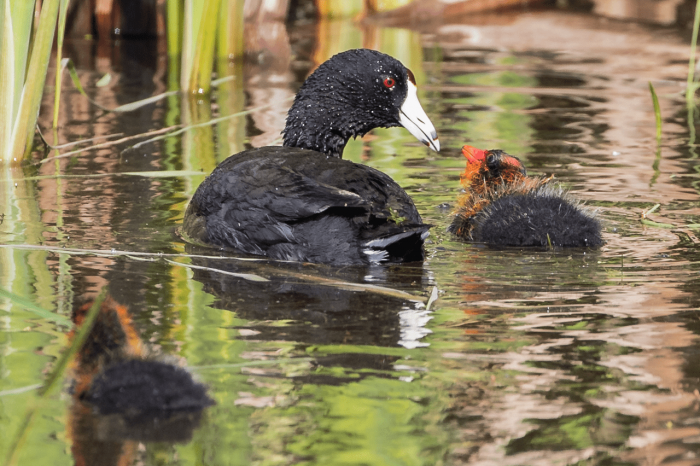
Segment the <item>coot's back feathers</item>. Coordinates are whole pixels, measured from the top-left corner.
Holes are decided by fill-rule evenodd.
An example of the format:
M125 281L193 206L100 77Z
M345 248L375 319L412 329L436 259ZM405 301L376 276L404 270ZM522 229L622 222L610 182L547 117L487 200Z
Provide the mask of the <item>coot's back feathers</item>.
M429 226L424 225L410 197L401 189L393 189L396 185L389 176L371 167L297 148L265 147L236 154L217 167L198 189L188 207L183 228L191 240L200 243L233 248L246 253L264 255L275 259L343 264L420 259L415 250L427 233Z

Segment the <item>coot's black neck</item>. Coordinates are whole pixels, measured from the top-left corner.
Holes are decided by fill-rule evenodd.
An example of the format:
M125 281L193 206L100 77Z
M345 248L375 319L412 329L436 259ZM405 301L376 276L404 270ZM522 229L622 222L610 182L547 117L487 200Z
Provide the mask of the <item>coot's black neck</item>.
M388 126L386 122L380 120L362 109L354 108L348 105L334 92L329 89L328 93L323 92L310 95L300 92L289 111L284 132L284 146L302 148L322 152L329 156L341 158L344 149L350 137L361 136L374 128Z

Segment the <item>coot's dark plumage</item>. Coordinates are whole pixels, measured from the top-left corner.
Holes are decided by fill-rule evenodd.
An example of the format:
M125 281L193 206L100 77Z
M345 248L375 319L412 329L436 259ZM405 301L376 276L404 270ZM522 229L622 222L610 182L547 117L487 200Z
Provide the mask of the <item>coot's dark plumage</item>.
M603 243L600 223L591 212L583 207L560 187L550 182L553 178L527 177L525 168L518 159L500 150L483 151L465 145L462 150L468 160L467 167L460 180L467 191L460 199L456 214L449 230L463 239L500 246L523 246L598 247Z
M361 49L340 53L321 65L303 84L289 112L284 132L284 147L264 147L235 154L220 164L200 186L188 206L183 225L184 236L195 242L266 256L276 259L337 264L364 264L373 262L414 260L422 258L422 245L428 231L409 196L388 176L367 166L342 160L342 152L350 137L360 136L377 127L404 126L422 142L435 150L439 150L437 135L432 124L420 106L412 73L393 57L374 51Z

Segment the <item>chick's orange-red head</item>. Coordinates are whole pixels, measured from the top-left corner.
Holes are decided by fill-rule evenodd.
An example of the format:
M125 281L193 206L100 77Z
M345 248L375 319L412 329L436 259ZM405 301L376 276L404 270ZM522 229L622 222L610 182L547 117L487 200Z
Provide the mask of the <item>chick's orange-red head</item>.
M468 145L462 146L462 152L467 160L467 164L464 171L461 175L461 184L469 190L481 192L485 189L505 184L509 184L526 177L526 171L524 166L518 158L510 155L501 150L482 150Z
M486 160L487 153L488 151L478 149L472 146L464 145L462 148L462 153L467 160L471 164L477 164L481 163Z

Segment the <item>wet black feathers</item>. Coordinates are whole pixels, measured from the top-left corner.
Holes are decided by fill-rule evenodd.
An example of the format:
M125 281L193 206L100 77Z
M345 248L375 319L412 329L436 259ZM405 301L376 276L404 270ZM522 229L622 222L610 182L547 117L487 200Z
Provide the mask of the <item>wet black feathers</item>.
M430 228L424 225L410 197L388 176L372 168L303 149L276 147L265 147L239 153L224 161L199 187L188 207L183 230L196 242L234 248L252 254L261 254L278 259L343 264L368 263L374 260L403 260L404 255L420 258L421 237ZM406 250L387 255L373 254L375 247L367 243L378 238L387 239L387 243L375 249L385 250L389 244L403 241ZM401 236L407 231L420 240L411 243Z
M399 126L399 109L407 95L408 71L399 61L388 55L368 49L358 49L344 52L323 63L302 85L288 114L286 127L283 132L285 146L310 149L342 158L342 151L349 138L363 135L374 128ZM389 76L397 82L393 89L387 89L382 83Z
M577 202L558 188L546 185L525 194L513 194L496 199L473 218L475 227L472 234L474 241L503 246L532 246L549 247L550 241L552 246L566 247L597 247L603 244L600 222L590 213L582 209Z

